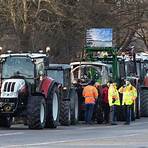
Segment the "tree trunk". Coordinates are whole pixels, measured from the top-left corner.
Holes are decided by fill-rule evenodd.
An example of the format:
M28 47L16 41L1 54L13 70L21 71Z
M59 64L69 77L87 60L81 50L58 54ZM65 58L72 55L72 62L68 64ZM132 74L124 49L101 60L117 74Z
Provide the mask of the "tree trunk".
M30 49L30 37L27 33L25 34L21 34L20 37L20 51L25 52L32 51L32 49Z

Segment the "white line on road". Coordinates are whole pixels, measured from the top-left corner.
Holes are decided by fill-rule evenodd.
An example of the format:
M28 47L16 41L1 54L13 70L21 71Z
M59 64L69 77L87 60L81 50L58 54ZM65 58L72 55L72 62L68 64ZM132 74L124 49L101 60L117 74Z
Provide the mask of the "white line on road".
M101 138L97 137L93 138L81 139L70 139L58 141L43 142L41 143L28 144L16 145L11 145L3 146L3 148L17 148L18 146L18 148L22 147L26 147L39 146L54 144L66 143L73 142L87 141L90 140L95 140L99 139L97 140L109 139L116 138L117 136L112 136L108 137L99 137ZM131 137L139 135L140 134L128 134L124 135L118 136L119 139L120 136L121 138L124 137Z
M0 137L5 136L17 135L24 134L23 132L18 132L14 133L10 133L0 134Z

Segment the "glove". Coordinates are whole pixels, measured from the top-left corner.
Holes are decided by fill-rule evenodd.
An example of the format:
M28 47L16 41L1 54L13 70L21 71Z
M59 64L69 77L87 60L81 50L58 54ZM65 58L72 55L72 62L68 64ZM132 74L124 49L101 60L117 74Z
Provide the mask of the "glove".
M112 103L115 103L116 99L114 98L112 98Z

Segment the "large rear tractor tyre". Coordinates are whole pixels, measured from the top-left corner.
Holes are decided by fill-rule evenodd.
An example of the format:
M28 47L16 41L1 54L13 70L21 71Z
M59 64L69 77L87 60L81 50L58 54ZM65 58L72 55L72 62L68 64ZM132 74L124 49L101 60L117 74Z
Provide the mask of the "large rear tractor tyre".
M77 93L75 89L71 89L70 92L69 96L70 94L69 99L70 97L70 105L71 119L71 124L74 125L78 123L78 111L79 113L78 108L79 110L78 103L78 97Z
M142 89L141 92L141 116L144 117L148 117L148 89Z
M0 127L9 128L11 127L12 121L12 117L8 116L0 116Z
M61 105L60 116L60 121L61 125L68 126L71 124L71 114L70 105L70 101L61 101Z
M46 104L45 100L43 96L31 96L30 98L29 96L28 105L28 125L30 129L43 129L45 127L46 119Z
M48 95L47 101L47 105L46 120L46 127L49 128L56 128L58 126L59 122L60 106L60 100L58 87L57 85L53 85L52 89L51 90Z

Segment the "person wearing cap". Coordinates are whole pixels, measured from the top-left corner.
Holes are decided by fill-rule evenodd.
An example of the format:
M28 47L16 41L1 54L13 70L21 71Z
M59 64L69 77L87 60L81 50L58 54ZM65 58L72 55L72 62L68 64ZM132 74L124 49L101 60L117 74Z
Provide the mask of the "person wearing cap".
M116 120L117 122L117 106L121 105L120 104L119 94L117 88L116 84L117 85L118 84L110 82L110 85L108 91L108 98L110 109L111 116L110 121L111 121L111 125L117 125Z
M85 99L85 120L86 124L91 124L92 122L92 117L95 103L98 96L98 92L95 86L94 87L95 81L93 80L88 84L90 85L85 86L83 90L82 94Z
M96 119L98 123L102 123L104 116L103 118L103 114L102 110L103 112L102 105L102 87L100 83L100 82L97 81L94 86L96 87L98 92L98 96L96 100L96 102L94 106L93 117L94 121Z
M131 85L131 84L130 82L126 80L125 86L120 87L118 91L123 94L122 102L122 106L123 104L126 108L126 120L125 124L129 125L131 121L131 110L132 106L134 103L137 97L137 91L135 87Z

